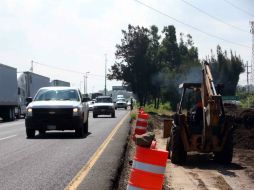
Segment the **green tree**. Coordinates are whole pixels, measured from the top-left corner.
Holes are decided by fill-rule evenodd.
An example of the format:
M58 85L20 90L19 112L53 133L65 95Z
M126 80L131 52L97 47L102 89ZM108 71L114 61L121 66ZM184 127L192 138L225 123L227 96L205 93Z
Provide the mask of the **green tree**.
M107 78L111 79L122 80L124 85L128 85L137 96L141 106L145 105L148 102L154 102L154 107L159 108L160 102L165 103L169 101L173 109L175 109L180 97L178 85L183 82L201 82L201 66L198 57L198 50L195 46L191 35L180 33L180 43L177 42L175 27L173 25L165 26L162 31L162 38L159 34L159 31L157 27L153 25L149 29L144 27L128 25L128 30L122 30L123 38L121 39L121 43L116 45L116 53L115 53L117 61L111 68ZM223 95L234 95L236 91L236 87L239 80L239 76L244 70L243 62L239 56L237 56L230 51L230 58L228 58L228 53L219 46L217 46L216 55L211 52L211 56L208 60L212 68L212 72L215 83L224 83L224 90ZM200 77L200 81L196 81L199 75Z
M117 44L116 47L117 49L115 54L117 60L120 60L120 62L116 62L111 68L110 71L111 73L107 75L109 79L123 80L125 84L129 86L137 96L141 106L145 104L149 88L149 75L150 77L149 70L149 64L151 63L150 58L148 55L148 49L152 41L149 38L150 32L147 28L136 26L128 25L128 31L122 30L123 35L123 39L121 39L121 44Z
M162 41L160 53L161 53L162 60L165 66L168 67L169 67L170 70L173 70L177 69L180 65L180 55L178 46L177 41L175 27L172 25L171 25L164 27L164 28L162 32L164 35L164 37Z
M244 73L244 66L243 62L240 57L235 55L230 50L230 57L229 59L227 55L227 51L223 52L222 48L218 45L217 48L217 60L213 54L212 55L208 62L210 63L212 70L212 72L215 83L220 83L224 84L224 87L222 91L222 95L235 95L236 93L236 88L239 80L239 76L243 71Z
M160 71L162 67L161 61L159 57L159 50L160 46L159 39L160 41L160 36L158 33L158 28L154 25L150 27L150 38L151 42L148 51L148 55L150 62L149 69L150 79L150 86L149 91L154 102L154 108L159 108L160 97L161 91L161 86Z
M184 40L184 34L180 32L180 41L178 45L176 38L175 30L173 26L167 26L166 29L170 35L166 35L162 42L163 59L165 67L163 70L165 76L164 80L166 83L164 82L162 94L162 101L170 101L171 106L173 110L176 110L177 104L179 101L180 95L178 87L180 83L185 82L195 82L191 81L193 77L188 76L193 73L193 68L200 67L200 63L198 59L198 49L194 45L191 34L186 35L186 40ZM201 69L196 69L199 73L201 76ZM175 44L170 46L166 46L165 46L165 44ZM173 59L176 62L172 65L171 63ZM164 49L168 50L163 52ZM168 64L171 67L167 67ZM171 47L167 49L166 47ZM172 54L174 56L172 59ZM165 27L164 30L165 32Z
M228 88L228 93L230 94L234 94L234 95L236 94L236 90L238 82L239 82L239 78L240 74L244 72L245 68L244 70L244 65L242 60L241 60L240 56L233 55L232 51L229 53L231 54L230 67L229 72L231 73L230 75L231 85L229 89Z

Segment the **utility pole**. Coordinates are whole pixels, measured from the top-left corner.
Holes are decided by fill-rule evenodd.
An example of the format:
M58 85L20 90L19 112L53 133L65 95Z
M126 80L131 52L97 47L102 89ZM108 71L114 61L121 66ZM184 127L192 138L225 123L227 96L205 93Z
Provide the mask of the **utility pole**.
M85 98L86 90L86 75L84 75L84 96Z
M252 35L252 56L251 60L252 58L251 63L251 73L252 71L251 80L253 84L254 82L254 21L250 21L251 29L250 31Z
M33 65L34 61L32 59L31 62L30 72L33 72Z
M249 74L252 72L249 71L249 67L250 67L252 71L252 65L249 66L248 61L247 62L245 67L247 68L247 91L249 94Z
M107 73L107 54L105 54L105 97L106 95L107 88L106 87L106 83L107 75L106 77Z
M81 80L79 85L80 91L82 88L82 82ZM72 85L71 84L71 86L72 86Z

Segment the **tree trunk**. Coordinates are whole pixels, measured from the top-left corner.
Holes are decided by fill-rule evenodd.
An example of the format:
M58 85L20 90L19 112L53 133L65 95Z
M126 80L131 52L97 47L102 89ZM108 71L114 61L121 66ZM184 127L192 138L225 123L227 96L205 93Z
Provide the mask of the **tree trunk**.
M159 109L160 105L160 98L157 98L157 109Z
M157 104L156 97L154 97L154 108L156 109L157 108Z

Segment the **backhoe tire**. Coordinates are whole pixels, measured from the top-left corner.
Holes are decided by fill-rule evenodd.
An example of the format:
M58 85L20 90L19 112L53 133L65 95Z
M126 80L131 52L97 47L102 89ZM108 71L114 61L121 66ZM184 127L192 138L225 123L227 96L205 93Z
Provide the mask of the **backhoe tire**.
M175 164L180 165L184 163L185 163L187 157L187 153L184 149L183 140L182 142L181 135L181 131L179 126L174 125L172 128L171 134L170 147L171 145L170 152L170 156L171 162Z
M166 148L167 151L170 151L171 144L170 139L172 138L168 137L167 139Z
M233 134L232 130L230 130L227 136L227 138L223 148L221 152L214 152L214 160L219 163L224 164L230 164L232 162L233 154Z
M171 143L171 139L169 136L167 139L166 146L166 150L169 152L168 157L170 160L170 155Z

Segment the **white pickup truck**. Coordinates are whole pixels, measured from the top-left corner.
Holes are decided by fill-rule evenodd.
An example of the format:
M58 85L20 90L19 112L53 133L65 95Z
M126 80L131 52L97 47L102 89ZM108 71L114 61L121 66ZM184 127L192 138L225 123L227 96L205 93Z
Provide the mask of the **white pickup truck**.
M35 136L35 131L38 130L40 134L44 134L47 130L75 130L76 136L83 138L88 132L88 120L89 114L87 100L86 98L82 98L82 96L79 90L74 88L68 87L45 87L38 90L33 100L28 98L27 101L31 103L27 106L27 111L25 121L27 137L30 138Z

